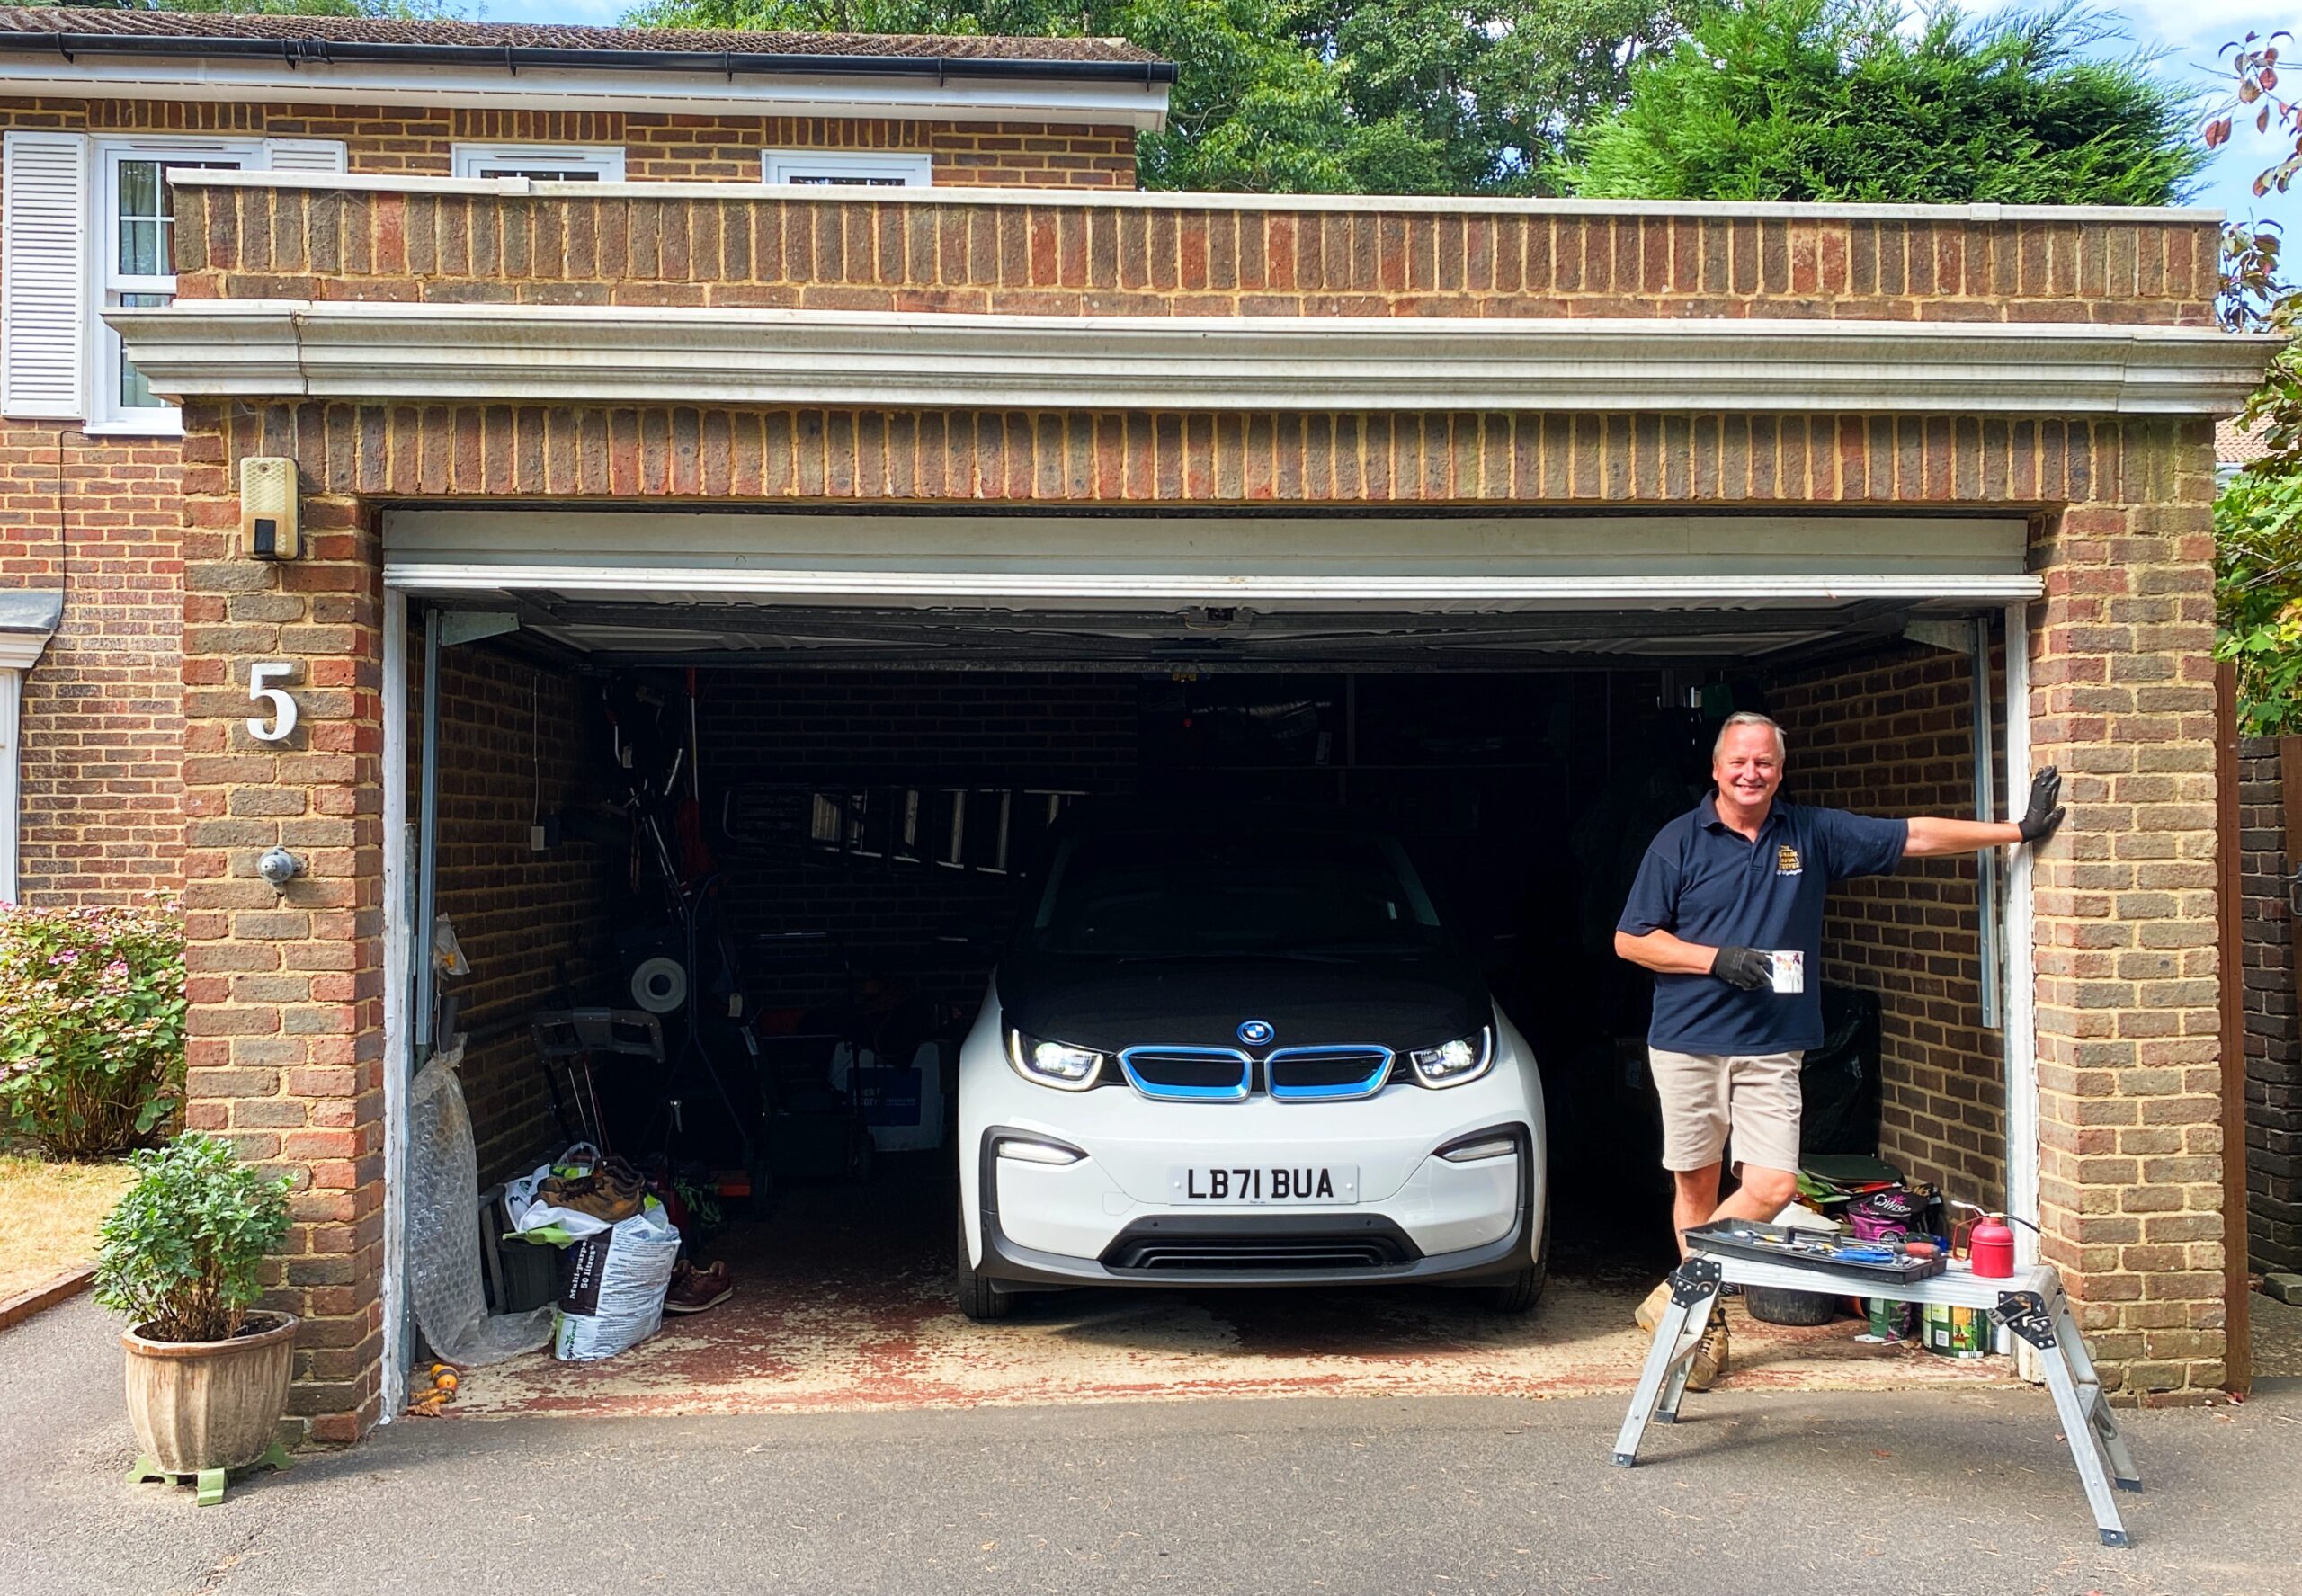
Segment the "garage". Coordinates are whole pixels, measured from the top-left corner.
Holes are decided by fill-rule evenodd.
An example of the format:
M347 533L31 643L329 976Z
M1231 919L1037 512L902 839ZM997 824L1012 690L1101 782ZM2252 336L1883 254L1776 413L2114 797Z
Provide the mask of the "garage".
M386 867L388 1017L415 1057L454 1047L485 1187L527 1171L571 1140L602 1139L686 1197L695 1254L729 1261L736 1296L674 1334L595 1369L523 1360L472 1411L736 1411L781 1404L1028 1400L1037 1394L1315 1388L1341 1365L1387 1367L1410 1382L1604 1379L1624 1280L1648 1279L1669 1258L1656 1121L1642 1059L1646 987L1608 946L1616 913L1645 841L1707 780L1709 736L1731 709L1765 709L1790 729L1792 794L1878 813L1987 813L2028 758L2002 664L2008 621L2037 593L2024 517L1964 514L870 514L481 506L390 509L383 517L386 717ZM950 1300L959 1051L1050 825L1088 801L1167 807L1217 826L1268 810L1352 813L1395 837L1541 1069L1553 1293L1528 1327L1440 1287L1242 1293L1100 1289L1017 1297L1019 1326L987 1348ZM1943 863L1845 890L1823 972L1839 1051L1809 1085L1810 1151L1881 1154L1912 1176L1985 1201L2008 1185L2012 1055L2000 1030L2010 884ZM622 1016L596 1050L554 1052L550 1028L587 1009ZM431 976L409 938L443 916L469 973ZM403 1273L387 1267L387 1314L409 1333ZM387 1250L404 1247L406 1206L392 1206ZM406 1171L404 1109L387 1155Z

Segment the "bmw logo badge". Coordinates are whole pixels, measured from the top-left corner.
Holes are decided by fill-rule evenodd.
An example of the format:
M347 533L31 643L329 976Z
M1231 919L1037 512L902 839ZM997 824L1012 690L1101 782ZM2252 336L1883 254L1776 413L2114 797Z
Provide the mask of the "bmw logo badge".
M1243 1022L1237 1028L1236 1036L1242 1043L1251 1046L1260 1046L1271 1042L1275 1037L1275 1029L1270 1021L1260 1020L1250 1020Z

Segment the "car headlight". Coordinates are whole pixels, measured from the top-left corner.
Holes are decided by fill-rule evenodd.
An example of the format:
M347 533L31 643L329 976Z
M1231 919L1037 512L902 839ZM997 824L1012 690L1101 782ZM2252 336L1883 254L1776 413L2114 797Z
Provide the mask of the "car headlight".
M1473 1036L1454 1039L1434 1048L1412 1050L1409 1056L1416 1078L1424 1086L1437 1088L1456 1086L1481 1077L1492 1068L1495 1054L1493 1028L1488 1027Z
M1008 1033L1008 1057L1012 1067L1027 1081L1064 1090L1081 1091L1096 1085L1107 1057L1096 1050L1032 1038L1013 1029Z

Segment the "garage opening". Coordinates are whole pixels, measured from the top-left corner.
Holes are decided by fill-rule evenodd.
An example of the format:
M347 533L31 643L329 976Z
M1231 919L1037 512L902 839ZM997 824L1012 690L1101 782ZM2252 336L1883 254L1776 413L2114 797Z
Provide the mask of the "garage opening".
M599 1141L661 1178L698 1260L726 1261L736 1294L638 1380L640 1405L767 1379L812 1399L791 1345L901 1340L949 1318L959 1147L959 1056L1051 829L1080 806L1125 799L1213 819L1268 808L1350 812L1403 845L1445 926L1540 1065L1550 1204L1555 1315L1593 1314L1668 1264L1667 1201L1643 1045L1649 984L1611 954L1611 931L1646 843L1706 787L1711 735L1732 709L1765 709L1791 736L1788 798L1888 814L1977 812L2008 765L2003 616L2033 593L2021 517L1075 518L537 513L495 510L393 512L386 531L401 702L390 716L394 872L396 1057L457 1046L484 1188L526 1172L571 1141ZM1948 860L1837 890L1821 975L1833 1039L1807 1073L1807 1149L1874 1155L1973 1201L2005 1202L2029 1176L2008 1164L2010 1098L2000 991L2008 885ZM1158 1318L1158 1295L1109 1289L1047 1299L1042 1323L1090 1312L1136 1360L1225 1322L1218 1340L1384 1351L1507 1343L1519 1335L1432 1287L1408 1303L1309 1291ZM983 1400L976 1373L926 1362L842 1376L863 1398ZM448 923L468 974L426 968L410 929ZM602 1384L558 1370L523 1389L580 1407ZM509 1260L490 1280L501 1301L526 1301Z

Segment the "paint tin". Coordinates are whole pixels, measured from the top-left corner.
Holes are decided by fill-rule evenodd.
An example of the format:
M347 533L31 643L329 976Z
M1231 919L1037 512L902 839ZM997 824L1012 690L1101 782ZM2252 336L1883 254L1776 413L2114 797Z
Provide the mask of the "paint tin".
M1993 1351L1993 1322L1987 1309L1927 1304L1923 1313L1922 1339L1928 1351L1959 1359L1980 1358Z

